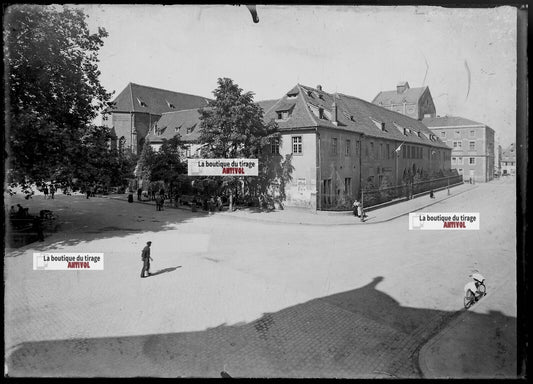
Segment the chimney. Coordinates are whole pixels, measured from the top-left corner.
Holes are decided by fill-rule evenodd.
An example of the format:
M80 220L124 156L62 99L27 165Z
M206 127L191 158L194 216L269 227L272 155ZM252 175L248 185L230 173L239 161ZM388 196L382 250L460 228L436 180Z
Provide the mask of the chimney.
M336 100L337 96L335 93L332 106L332 122L334 125L338 125L337 114L337 107Z
M316 86L317 90L322 91L322 86L320 85L318 85Z
M400 94L404 93L406 90L410 88L408 82L404 81L403 82L399 82L397 86L397 93Z

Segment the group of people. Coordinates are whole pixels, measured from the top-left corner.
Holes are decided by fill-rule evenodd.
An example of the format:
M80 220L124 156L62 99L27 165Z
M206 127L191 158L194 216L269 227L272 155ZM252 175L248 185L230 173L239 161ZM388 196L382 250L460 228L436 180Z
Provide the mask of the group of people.
M366 214L364 213L362 203L360 202L356 199L353 204L353 212L354 216L362 218L366 217Z
M54 199L54 196L57 189L53 183L52 182L48 188L48 184L44 184L42 189L45 199L52 198L50 199Z

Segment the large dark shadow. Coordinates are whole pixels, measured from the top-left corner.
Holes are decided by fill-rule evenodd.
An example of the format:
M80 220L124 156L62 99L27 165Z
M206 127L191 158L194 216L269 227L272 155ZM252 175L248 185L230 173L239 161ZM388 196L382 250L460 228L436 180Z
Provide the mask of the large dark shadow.
M152 231L156 232L169 230L171 226L184 223L193 218L207 216L202 212L193 212L183 209L178 209L167 206L163 212L156 211L155 203L142 203L137 201L128 204L125 194L117 198L105 197L92 197L88 200L83 196L74 195L70 196L57 194L54 200L36 196L29 200L17 195L6 198L5 205L9 207L18 203L25 207L29 207L30 215L38 215L40 210L51 210L57 217L53 222L46 224L44 229L45 241L41 242L36 241L18 247L14 244L10 244L11 231L8 218L5 219L6 231L5 239L6 243L6 249L5 253L7 257L16 257L26 253L28 248L36 251L50 251L65 246L74 246L83 241L110 238L118 238L146 231Z
M271 313L266 313L254 322L231 325L222 324L202 331L120 337L92 338L31 342L19 344L6 360L9 376L110 376L114 377L151 376L174 377L220 377L221 370L233 377L388 378L420 378L422 374L418 366L418 353L421 347L453 319L458 316L475 327L477 340L468 340L466 346L453 351L466 365L448 373L452 377L477 377L498 372L500 377L514 377L512 359L516 357L516 319L497 312L483 314L462 310L450 312L431 309L402 307L391 297L375 288L384 277L376 277L368 284L360 288L312 300ZM493 351L483 351L485 359L473 362L468 356L478 357L479 337L492 338L497 346ZM499 356L500 367L491 367L495 357ZM180 316L180 310L176 307L176 316Z

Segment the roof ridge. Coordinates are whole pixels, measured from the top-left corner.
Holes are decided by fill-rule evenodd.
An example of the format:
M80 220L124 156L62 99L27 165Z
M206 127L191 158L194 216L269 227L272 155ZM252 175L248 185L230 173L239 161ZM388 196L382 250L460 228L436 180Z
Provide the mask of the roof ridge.
M199 108L182 109L184 110L171 111L163 112L162 115L165 114L176 113L192 111L199 111L197 110L204 107L198 107Z
M148 86L131 82L129 84L130 88L132 84L133 85L144 88L148 88L157 90L162 91L174 93L184 95L193 96L202 98L207 99L206 97L189 93L174 91L167 89L159 88L151 86Z

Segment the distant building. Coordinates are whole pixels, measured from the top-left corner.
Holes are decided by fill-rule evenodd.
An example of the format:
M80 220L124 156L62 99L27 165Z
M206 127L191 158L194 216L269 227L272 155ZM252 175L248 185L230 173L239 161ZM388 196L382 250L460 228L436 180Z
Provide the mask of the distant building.
M516 175L516 154L515 145L513 142L509 147L502 152L501 163L502 175Z
M202 107L205 107L208 103L208 99L198 96L176 92L140 85L133 83L129 83L125 88L113 101L114 105L107 111L109 114L105 116L103 124L111 128L116 138L116 142L111 145L118 147L119 151L128 150L138 154L142 149L146 136L152 127L161 117L164 113Z
M399 82L395 90L385 91L380 92L374 99L372 103L382 107L402 114L410 117L414 119L421 120L425 117L435 117L436 113L436 109L430 92L429 87L410 88L408 82Z
M464 181L486 182L494 179L494 130L483 123L476 122L465 118L452 116L425 118L421 121L443 141L452 148L451 166L463 175Z
M501 145L497 145L497 149L495 159L495 174L499 176L503 175L502 174L501 164L502 160L502 149Z

